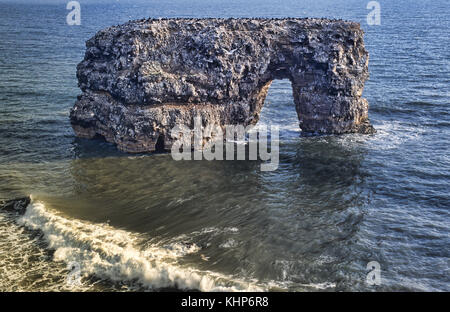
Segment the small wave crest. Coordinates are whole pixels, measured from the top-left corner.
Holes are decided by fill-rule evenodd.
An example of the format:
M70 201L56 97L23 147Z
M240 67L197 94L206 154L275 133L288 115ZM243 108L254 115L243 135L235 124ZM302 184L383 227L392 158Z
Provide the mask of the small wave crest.
M261 291L265 288L251 282L241 281L232 277L209 271L202 271L195 268L180 264L178 260L185 256L199 251L199 247L194 244L186 245L175 243L169 246L147 245L141 235L114 228L106 224L95 224L83 221L67 218L46 208L44 203L37 201L32 201L24 215L19 218L17 222L27 228L41 231L50 249L54 250L53 260L57 262L78 263L83 277L95 276L99 278L119 282L137 283L144 287L152 289L172 288L185 289L196 289L202 291Z

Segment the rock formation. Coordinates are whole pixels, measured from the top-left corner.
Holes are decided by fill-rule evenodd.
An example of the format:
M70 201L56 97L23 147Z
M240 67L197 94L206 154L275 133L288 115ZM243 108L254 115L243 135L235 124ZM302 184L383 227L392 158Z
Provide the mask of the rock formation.
M249 125L257 123L269 87L273 79L290 79L300 127L303 132L316 134L371 133L375 131L368 121L368 103L362 96L364 83L368 76L368 55L363 42L363 33L358 23L324 19L155 19L132 21L100 31L86 43L85 59L77 66L77 75L82 92L70 113L71 123L77 136L89 138L99 135L116 144L120 150L131 152L143 152L154 151L158 146L169 150L174 140L169 131L177 124L182 124L193 127L193 116L201 116L203 125Z
M25 212L27 207L30 203L32 198L28 197L22 197L24 198L19 198L11 200L4 201L0 201L0 211L14 212L22 216Z

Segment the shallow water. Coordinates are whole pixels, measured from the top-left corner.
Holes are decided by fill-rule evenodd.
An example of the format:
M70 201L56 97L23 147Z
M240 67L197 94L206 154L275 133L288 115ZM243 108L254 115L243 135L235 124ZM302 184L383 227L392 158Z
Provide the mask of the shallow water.
M432 290L449 291L449 247L450 165L449 148L450 122L449 104L450 93L449 10L447 1L394 1L381 3L382 25L369 27L366 22L366 1L317 1L226 1L121 2L113 4L82 4L82 26L67 26L65 3L39 5L0 3L0 199L32 194L33 202L23 217L0 215L0 290L160 290L174 287L204 290ZM355 134L340 136L300 137L289 80L275 81L270 89L259 124L280 124L280 166L275 172L262 172L257 161L173 161L169 154L129 155L102 141L75 138L68 119L69 111L79 93L75 71L84 54L84 42L102 28L129 20L148 17L285 17L332 17L359 21L366 32L365 42L370 55L370 78L363 93L370 103L369 116L378 133L368 136ZM382 285L374 287L366 284L367 264L376 260L381 266ZM68 265L74 261L80 265L82 285L67 285Z

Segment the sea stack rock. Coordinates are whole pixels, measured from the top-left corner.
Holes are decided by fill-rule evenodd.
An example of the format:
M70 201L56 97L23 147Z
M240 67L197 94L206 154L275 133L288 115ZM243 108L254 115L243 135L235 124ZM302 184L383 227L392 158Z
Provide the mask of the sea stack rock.
M70 113L71 123L78 137L92 138L98 135L117 145L119 149L128 152L152 152L158 146L169 150L174 139L171 135L171 128L181 124L193 128L194 117L201 116L203 126L248 125L257 123L269 86L274 79L290 79L292 86L294 100L301 130L306 133L318 134L369 133L375 132L368 119L368 103L362 96L364 83L368 77L368 65L369 57L363 42L363 32L358 23L338 20L285 18L287 19L153 19L133 21L99 31L95 36L87 41L84 60L77 66L77 76L82 92Z

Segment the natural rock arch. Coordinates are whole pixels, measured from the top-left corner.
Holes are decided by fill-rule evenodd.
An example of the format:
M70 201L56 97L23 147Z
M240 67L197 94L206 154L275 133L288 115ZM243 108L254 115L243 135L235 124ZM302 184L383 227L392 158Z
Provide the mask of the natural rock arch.
M90 138L100 135L110 142L116 143L119 149L129 152L144 152L153 151L163 135L165 148L169 149L173 141L169 131L178 123L192 127L194 116L201 116L204 125L209 124L224 126L228 124L241 124L245 126L257 123L271 80L286 78L291 81L300 127L304 132L322 134L339 134L352 132L371 133L375 131L368 121L368 102L361 97L365 81L368 77L368 54L364 47L363 33L358 23L344 21L321 19L152 19L135 21L103 30L87 41L85 59L77 66L77 75L82 92L70 114L73 129L78 136Z

